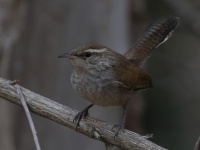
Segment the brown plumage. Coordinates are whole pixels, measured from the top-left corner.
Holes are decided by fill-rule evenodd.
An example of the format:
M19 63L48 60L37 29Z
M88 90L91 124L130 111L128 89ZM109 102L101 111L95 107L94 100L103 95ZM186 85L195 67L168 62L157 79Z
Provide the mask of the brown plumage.
M139 66L143 64L148 58L150 55L151 51L155 48L156 48L163 43L170 37L172 36L174 30L175 30L179 23L179 18L171 16L167 17L161 17L155 20L144 32L137 40L134 44L125 54L126 57L132 62L138 65Z
M174 30L178 24L179 19L175 17L162 17L157 19L153 24L149 26L142 36L137 40L133 47L128 50L124 56L116 52L105 46L97 44L87 44L79 47L75 49L70 53L65 53L59 56L59 58L65 57L69 58L74 68L71 77L71 81L73 89L79 94L86 99L92 103L76 116L77 121L77 125L82 117L88 114L88 109L94 105L105 106L122 106L125 108L126 104L134 97L136 91L143 89L146 89L152 86L152 82L150 77L140 66L149 56L151 51L169 38Z

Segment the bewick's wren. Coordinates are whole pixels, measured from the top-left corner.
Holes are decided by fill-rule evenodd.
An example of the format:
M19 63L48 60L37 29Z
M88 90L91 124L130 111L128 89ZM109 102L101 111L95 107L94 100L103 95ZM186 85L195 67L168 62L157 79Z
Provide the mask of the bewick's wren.
M73 89L79 94L86 99L92 103L81 112L77 115L76 119L78 119L77 126L79 123L80 119L88 114L88 109L94 105L105 106L122 106L125 108L128 101L132 98L136 91L148 88L152 86L152 82L150 76L142 69L139 66L148 58L151 51L153 49L159 45L167 39L172 33L178 24L179 19L175 17L161 17L156 20L153 24L148 27L144 33L136 42L133 47L128 50L124 56L116 52L105 46L97 44L87 44L82 46L75 49L70 53L65 53L59 56L60 59L64 57L69 58L74 68L73 72L71 76L71 81Z

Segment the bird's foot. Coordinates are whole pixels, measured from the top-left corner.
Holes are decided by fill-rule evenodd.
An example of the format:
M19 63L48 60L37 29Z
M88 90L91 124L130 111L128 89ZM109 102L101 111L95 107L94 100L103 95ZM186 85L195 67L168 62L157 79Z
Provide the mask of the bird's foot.
M94 105L92 104L91 104L77 114L74 119L73 122L76 123L75 129L76 129L77 132L77 127L78 127L80 122L82 118L88 116L89 115L88 110Z
M119 132L124 132L124 125L122 124L120 125L114 125L111 130L113 132L115 132L114 139L115 142L117 135L118 137Z

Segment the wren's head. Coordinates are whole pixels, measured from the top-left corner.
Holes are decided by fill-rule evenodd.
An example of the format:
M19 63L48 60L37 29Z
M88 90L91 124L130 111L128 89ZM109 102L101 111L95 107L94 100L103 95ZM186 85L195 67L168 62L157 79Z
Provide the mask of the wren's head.
M119 57L123 57L123 56L106 47L106 46L95 44L89 44L76 48L78 49L74 49L71 53L65 53L57 57L60 58L69 58L71 62L75 69L86 70L91 70L89 69L95 70L93 69L98 70L100 71L105 69L106 68L113 67L115 64L117 60L116 59L117 55Z

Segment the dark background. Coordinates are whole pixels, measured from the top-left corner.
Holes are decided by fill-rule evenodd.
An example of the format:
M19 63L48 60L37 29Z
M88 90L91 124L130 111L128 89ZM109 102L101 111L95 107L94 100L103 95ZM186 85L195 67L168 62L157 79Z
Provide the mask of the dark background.
M156 0L152 1L148 0L88 0L83 1L69 0L8 0L2 0L0 3L0 76L12 80L17 78L21 80L20 85L38 93L75 109L80 110L89 104L89 103L79 96L72 90L69 78L72 71L72 67L69 61L56 59L58 55L64 52L68 52L80 45L89 42L94 42L103 44L123 54L133 44L136 39L153 20L161 16L172 15L180 18L180 24L174 34L169 40L154 51L144 67L148 71L152 78L153 82L153 88L139 93L140 95L135 101L130 104L127 116L127 127L131 130L143 135L150 134L154 134L152 141L168 149L193 149L195 143L200 133L200 82L199 78L200 72L200 49L200 2L196 0ZM21 108L0 98L0 150L20 150L35 149L32 135L24 113ZM93 140L72 130L53 122L32 114L42 149L55 150L60 150L67 149L71 150L78 149L88 150L93 149L104 149L104 143ZM90 112L91 116L98 118L113 124L120 122L122 115L122 109L114 107L103 108L95 106Z

